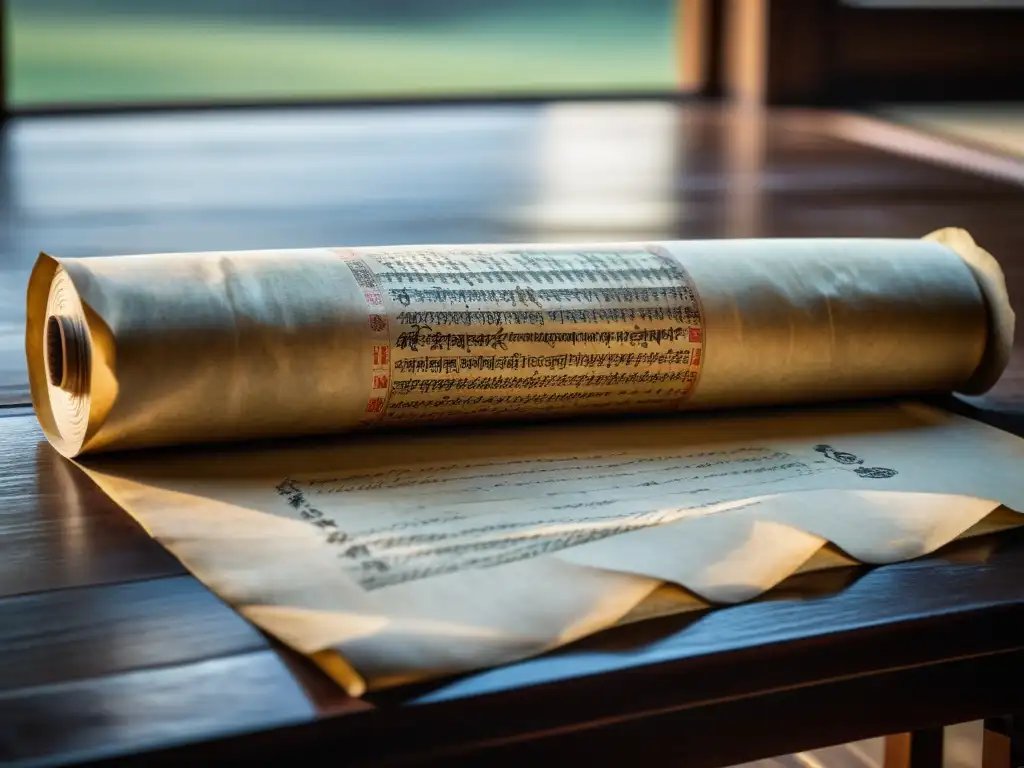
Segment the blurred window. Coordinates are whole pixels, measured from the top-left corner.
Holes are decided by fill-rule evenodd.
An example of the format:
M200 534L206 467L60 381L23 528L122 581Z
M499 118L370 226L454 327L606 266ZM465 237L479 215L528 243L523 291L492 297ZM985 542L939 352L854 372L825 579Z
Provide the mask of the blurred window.
M676 0L6 0L8 104L13 108L104 103L249 101L538 95L560 93L665 92L675 87Z

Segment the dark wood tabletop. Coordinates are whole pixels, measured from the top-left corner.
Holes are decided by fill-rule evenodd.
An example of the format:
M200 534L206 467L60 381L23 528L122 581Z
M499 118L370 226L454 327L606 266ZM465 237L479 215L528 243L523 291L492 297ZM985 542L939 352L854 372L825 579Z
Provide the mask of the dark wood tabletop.
M871 736L1024 711L1024 530L959 542L923 559L880 568L852 568L796 577L753 603L615 628L535 659L467 676L350 699L306 661L274 644L214 596L44 440L24 399L18 312L2 302L0 363L8 405L0 409L0 763L224 764L244 756L249 763L322 760L355 765L517 763L536 756L579 763L714 766ZM7 207L0 245L0 297L20 295L34 249L67 254L363 243L778 236L918 236L942 226L963 226L1003 261L1013 298L1024 306L1024 190L1009 161L972 169L969 154L927 160L857 139L863 124L803 113L751 115L704 106L636 103L291 112L53 119L16 122L5 130L3 177ZM1024 436L1024 360L1019 351L996 390L962 409Z

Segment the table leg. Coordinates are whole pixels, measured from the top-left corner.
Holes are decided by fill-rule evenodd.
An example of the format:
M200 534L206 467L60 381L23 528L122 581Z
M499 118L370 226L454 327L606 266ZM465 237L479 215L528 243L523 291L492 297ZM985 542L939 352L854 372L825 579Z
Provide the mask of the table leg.
M986 719L983 746L983 768L1024 768L1024 713L1013 716L1008 716Z
M944 728L931 729L891 735L885 737L884 768L943 768L943 746Z

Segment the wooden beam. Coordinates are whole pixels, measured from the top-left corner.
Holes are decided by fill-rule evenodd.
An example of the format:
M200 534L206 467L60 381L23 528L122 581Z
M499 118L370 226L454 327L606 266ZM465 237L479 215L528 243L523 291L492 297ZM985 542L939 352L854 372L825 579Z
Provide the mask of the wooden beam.
M744 103L762 103L766 101L767 46L768 0L725 0L727 4L723 28L725 39L722 46L725 93L734 100Z
M719 97L722 91L721 48L723 37L721 28L723 17L723 4L721 0L676 0L676 46L679 71L679 87L682 92L707 98Z
M720 0L725 9L725 20L720 24L724 93L736 102L772 105L837 106L865 103L967 100L1020 100L1024 95L1024 9L973 7L949 8L897 8L852 6L836 0ZM691 13L707 12L705 4Z
M942 728L890 735L884 739L884 768L943 768L943 742L944 732Z
M1024 9L984 7L967 7L940 9L886 8L842 6L839 11L834 49L836 65L832 87L838 101L853 102L918 101L1020 100L1024 94Z
M986 719L984 723L983 751L982 768L1018 768L1024 764L1024 716L1019 714L1012 716L1006 716Z
M831 71L831 44L835 33L834 16L837 5L833 0L728 0L724 27L726 38L723 44L726 94L740 103L783 104L817 104L826 100Z

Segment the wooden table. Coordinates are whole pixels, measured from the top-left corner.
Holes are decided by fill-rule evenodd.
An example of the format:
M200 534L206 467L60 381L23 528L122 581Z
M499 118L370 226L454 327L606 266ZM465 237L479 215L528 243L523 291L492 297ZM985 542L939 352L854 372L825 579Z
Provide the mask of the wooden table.
M721 765L881 734L936 728L944 724L1024 711L1024 531L958 543L921 560L876 569L854 568L794 578L756 602L700 614L663 618L605 632L543 657L458 679L350 700L303 660L273 644L210 593L43 440L29 408L12 404L0 410L0 761L63 763L111 759L148 765L222 764L245 755L249 762L302 764L321 752L337 764L516 763L539 755L576 764ZM411 170L406 199L386 208L354 196L336 212L343 222L369 210L362 237L346 239L329 206L305 212L305 224L316 224L292 245L352 242L565 239L725 236L916 236L944 225L963 225L1002 260L1017 304L1024 305L1024 193L1011 162L949 150L960 171L884 149L908 138L866 121L800 113L747 116L706 106L636 105L559 105L573 140L529 143L552 117L547 107L506 108L506 126L481 154L498 170L490 177L434 178L440 188L464 193L435 196L426 176ZM233 217L223 212L159 240L179 214L155 211L149 240L133 219L112 235L117 251L229 246ZM407 132L365 137L363 166L400 173L393 158L431 149L432 121L453 119L442 111L395 111L388 118L406 120ZM1017 355L1002 383L970 412L1024 435L1024 357ZM312 121L331 136L357 133L369 118L364 112L318 111ZM297 232L283 197L272 215L246 214L257 234L280 221L270 246ZM110 211L63 221L53 239L70 244L77 230L95 239ZM15 212L3 229L7 243L25 240L40 223ZM69 169L50 170L50 181L63 173L87 209L90 183ZM269 178L280 163L257 147L243 158ZM467 124L484 125L492 115L486 107L455 109ZM82 146L94 152L104 133L87 124ZM929 153L929 141L912 137L900 152ZM11 258L2 279L20 279L24 264ZM531 157L538 176L509 181ZM8 401L24 400L17 376L8 380ZM148 115L151 131L183 119ZM75 131L59 121L38 129L45 132ZM489 208L465 190L489 190ZM206 116L187 125L202 138ZM109 116L112 147L120 124Z

